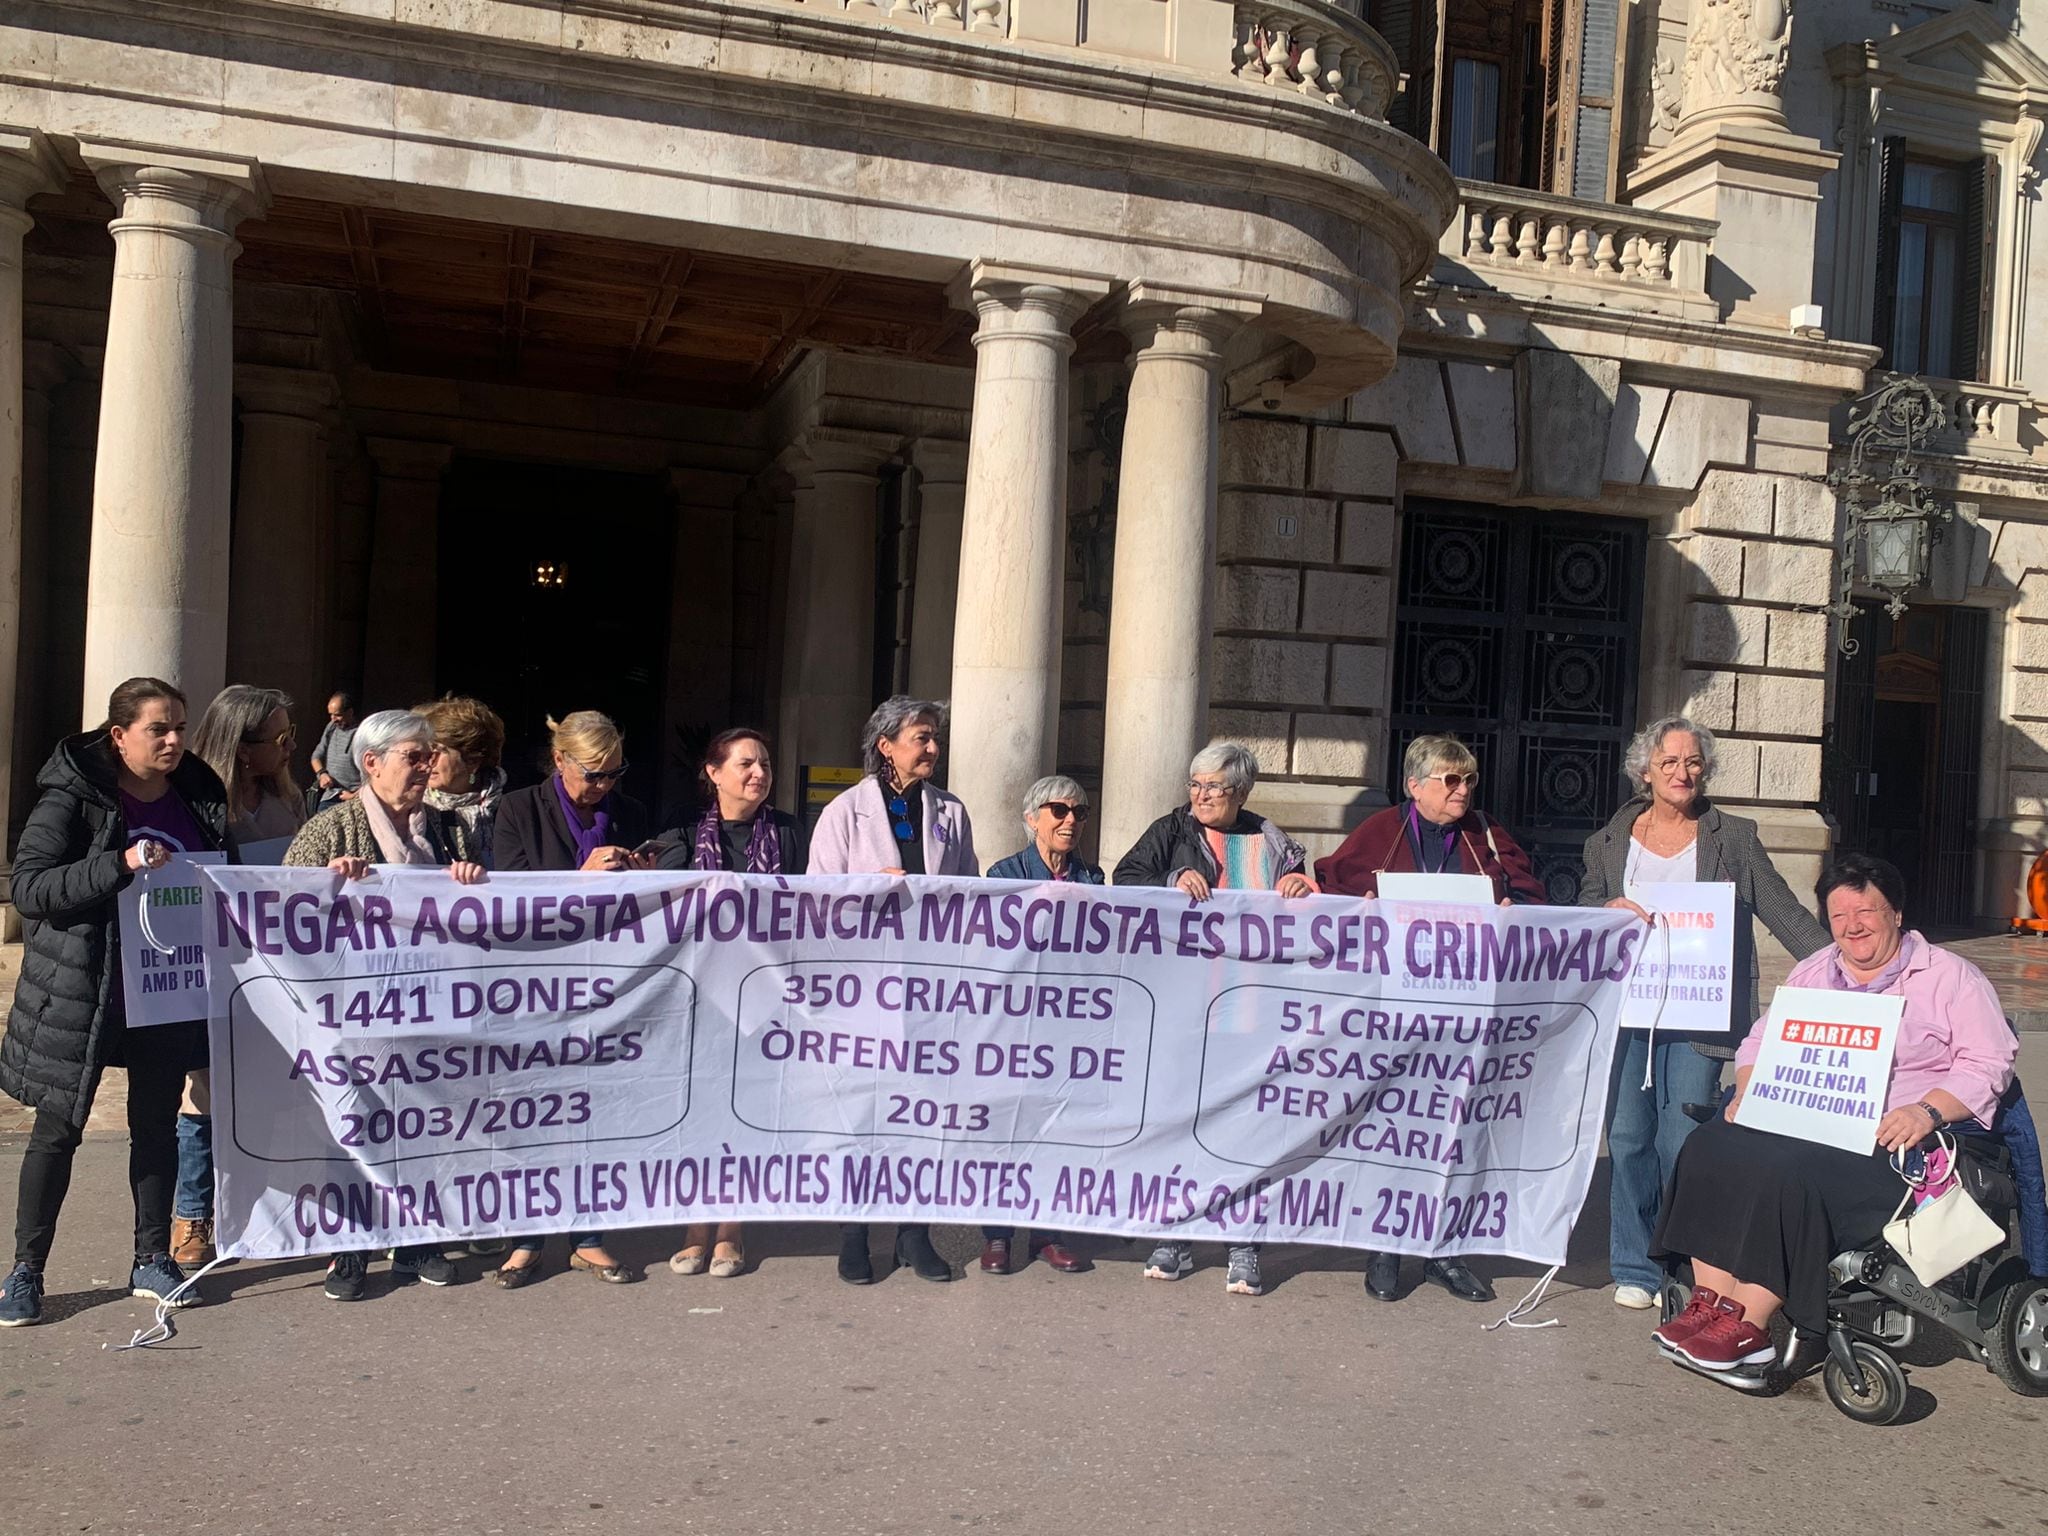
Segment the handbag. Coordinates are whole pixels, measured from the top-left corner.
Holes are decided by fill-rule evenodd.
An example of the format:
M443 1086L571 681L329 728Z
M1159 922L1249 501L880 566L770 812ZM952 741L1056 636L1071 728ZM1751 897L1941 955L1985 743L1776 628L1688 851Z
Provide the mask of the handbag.
M1966 1264L2004 1241L2005 1229L1991 1219L1966 1190L1953 1139L1942 1133L1938 1142L1947 1153L1950 1168L1955 1174L1942 1192L1905 1215L1916 1194L1926 1186L1926 1177L1915 1178L1899 1170L1908 1187L1892 1220L1883 1227L1883 1237L1923 1285L1933 1286Z

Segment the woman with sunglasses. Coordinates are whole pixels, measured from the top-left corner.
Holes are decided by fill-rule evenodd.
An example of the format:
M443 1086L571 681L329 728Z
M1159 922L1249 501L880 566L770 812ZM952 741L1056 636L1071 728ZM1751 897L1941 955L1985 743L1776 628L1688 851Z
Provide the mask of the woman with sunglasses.
M1076 850L1082 829L1091 814L1086 791L1077 781L1061 774L1039 778L1027 791L1022 808L1024 825L1031 839L1023 849L997 862L987 871L989 878L1041 882L1104 885L1104 871L1082 858ZM1057 1231L1040 1231L1026 1251L1026 1262L1034 1254L1059 1273L1078 1273L1089 1267ZM984 1246L978 1265L984 1274L1009 1274L1014 1230L1008 1226L983 1225Z
M544 782L505 795L495 821L493 854L497 871L619 872L645 866L636 853L649 834L649 815L639 803L616 788L627 770L622 733L610 718L599 711L575 711L559 722L548 717L554 773ZM634 1276L607 1251L603 1232L572 1232L570 1268L590 1272L606 1283L627 1283ZM520 1239L495 1274L500 1288L522 1288L541 1274L542 1241L537 1238Z
M1478 762L1469 749L1454 736L1433 734L1418 737L1408 746L1403 763L1408 801L1379 811L1354 830L1334 853L1317 862L1316 875L1325 894L1374 897L1380 874L1391 872L1456 873L1485 876L1499 905L1546 903L1548 896L1528 856L1506 829L1471 805L1477 788ZM1492 1287L1456 1256L1426 1261L1424 1277L1463 1300L1484 1304L1496 1298ZM1374 1299L1391 1302L1398 1298L1399 1255L1389 1253L1367 1253L1366 1289Z
M938 703L898 695L876 708L862 731L864 778L825 806L812 833L809 874L978 875L980 868L965 804L930 782L939 760L945 708ZM953 1279L951 1267L930 1244L928 1223L898 1225L894 1254L896 1262L909 1265L920 1278L940 1282ZM848 1284L867 1285L874 1280L866 1224L844 1224L837 1273Z

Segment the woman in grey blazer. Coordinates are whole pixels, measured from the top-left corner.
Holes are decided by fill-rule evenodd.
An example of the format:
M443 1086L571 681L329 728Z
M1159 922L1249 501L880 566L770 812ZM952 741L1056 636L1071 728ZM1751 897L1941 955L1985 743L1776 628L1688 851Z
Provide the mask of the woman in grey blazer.
M1759 971L1753 924L1757 918L1798 959L1830 943L1828 932L1791 891L1762 847L1754 821L1720 811L1705 796L1717 749L1712 732L1681 715L1658 720L1634 736L1626 755L1624 771L1635 795L1586 845L1581 904L1628 908L1647 921L1648 913L1629 896L1632 887L1653 882L1726 882L1734 885L1735 919L1729 1034L1713 1036L1658 1032L1624 1030L1615 1051L1609 1091L1608 1134L1611 1169L1610 1265L1617 1305L1644 1310L1653 1305L1663 1276L1648 1254L1662 1196L1684 1140L1694 1127L1683 1106L1716 1101L1722 1064L1758 1013Z

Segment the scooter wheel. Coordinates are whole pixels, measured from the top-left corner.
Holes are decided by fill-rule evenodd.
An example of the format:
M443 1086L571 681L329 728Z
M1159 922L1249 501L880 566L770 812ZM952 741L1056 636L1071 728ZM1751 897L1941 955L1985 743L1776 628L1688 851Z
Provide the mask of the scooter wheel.
M1860 1423L1883 1426L1894 1422L1906 1407L1907 1385L1903 1369L1887 1351L1866 1342L1856 1341L1850 1347L1863 1378L1863 1391L1857 1391L1841 1361L1830 1357L1823 1371L1823 1387L1830 1401L1844 1415Z
M1693 1287L1677 1277L1667 1278L1661 1289L1659 1299L1660 1323L1669 1322L1681 1314L1691 1302Z
M2048 1283L2036 1278L2017 1281L2002 1292L1987 1350L1989 1368L2013 1391L2027 1396L2048 1396Z

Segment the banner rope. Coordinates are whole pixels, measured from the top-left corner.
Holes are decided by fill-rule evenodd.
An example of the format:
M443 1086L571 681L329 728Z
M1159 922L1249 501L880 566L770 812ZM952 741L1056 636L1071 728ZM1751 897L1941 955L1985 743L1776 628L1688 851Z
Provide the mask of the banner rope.
M1504 1326L1511 1328L1532 1330L1564 1325L1562 1319L1554 1317L1538 1322L1529 1322L1521 1320L1543 1303L1549 1286L1562 1267L1554 1264L1542 1275L1533 1288L1501 1317L1493 1322L1482 1325L1482 1331L1494 1331Z
M111 1347L117 1352L133 1349L145 1349L155 1344L165 1342L174 1337L176 1330L171 1318L179 1298L209 1272L227 1260L228 1255L219 1255L184 1280L170 1295L156 1303L154 1324L146 1328L136 1330L128 1343L110 1346L103 1344L102 1349Z

